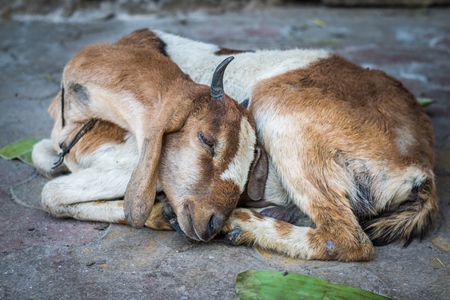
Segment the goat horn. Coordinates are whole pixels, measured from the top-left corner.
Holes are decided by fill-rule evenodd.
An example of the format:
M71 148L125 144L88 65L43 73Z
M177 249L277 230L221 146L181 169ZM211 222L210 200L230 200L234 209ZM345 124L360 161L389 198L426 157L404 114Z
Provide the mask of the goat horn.
M223 82L223 78L224 72L227 66L234 58L233 56L230 56L220 63L217 67L213 75L213 77L211 85L211 97L218 100L223 102L224 98Z

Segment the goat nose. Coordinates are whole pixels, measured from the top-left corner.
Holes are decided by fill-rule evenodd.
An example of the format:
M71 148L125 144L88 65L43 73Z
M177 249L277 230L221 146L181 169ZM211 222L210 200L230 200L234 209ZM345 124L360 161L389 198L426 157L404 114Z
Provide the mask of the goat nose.
M224 215L213 213L210 218L209 223L209 232L211 237L215 234L220 230L221 230L223 226L226 219L226 218Z

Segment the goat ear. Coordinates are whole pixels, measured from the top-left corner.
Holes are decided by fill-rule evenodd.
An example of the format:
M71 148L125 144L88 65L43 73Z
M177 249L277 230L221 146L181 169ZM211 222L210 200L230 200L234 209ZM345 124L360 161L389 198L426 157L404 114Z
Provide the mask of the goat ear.
M137 165L132 175L127 187L124 198L124 210L126 219L131 226L138 228L143 227L152 210L156 193L156 187L158 175L159 164L162 148L164 134L180 130L188 117L191 110L192 101L184 101L186 97L179 97L178 102L176 97L168 97L173 101L165 101L166 105L162 108L157 119L145 131L146 133L142 143L140 157Z
M250 170L249 179L247 186L247 193L251 200L257 201L262 199L264 194L265 186L268 174L268 160L267 155L264 149L258 141L255 150L255 156Z
M153 133L153 137L150 141L147 137L144 139L138 163L132 175L127 187L124 198L124 208L125 216L129 224L134 227L138 228L143 227L153 207L155 195L156 195L156 184L158 168L162 145L162 141L164 132L160 130Z
M50 104L48 108L48 111L51 117L55 120L61 120L61 116L60 115L62 111L61 110L61 103L62 91L61 89L53 99Z

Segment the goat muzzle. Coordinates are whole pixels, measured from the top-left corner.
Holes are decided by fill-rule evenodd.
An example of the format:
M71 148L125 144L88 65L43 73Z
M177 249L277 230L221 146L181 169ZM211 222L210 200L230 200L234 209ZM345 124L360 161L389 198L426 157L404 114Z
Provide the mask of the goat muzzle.
M211 211L206 211L202 210L197 213L194 211L195 207L192 203L188 203L183 206L182 212L178 216L178 221L182 230L186 235L188 237L194 240L205 242L210 240L221 230L225 223L227 219L226 215Z

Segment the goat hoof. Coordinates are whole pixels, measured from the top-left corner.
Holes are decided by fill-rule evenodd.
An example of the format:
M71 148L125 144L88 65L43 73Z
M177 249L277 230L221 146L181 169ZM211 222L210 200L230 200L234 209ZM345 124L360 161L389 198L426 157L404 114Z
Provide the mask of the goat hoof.
M242 233L241 227L240 226L236 226L229 232L225 235L225 241L231 245L239 245L239 241Z
M169 202L167 202L163 205L162 210L162 216L169 222L172 220L176 220L177 218L177 217L172 206L171 206Z
M178 222L177 217L172 207L168 201L163 207L162 210L162 215L166 221L168 221L174 230L179 233L182 237L186 237L186 235L182 230Z
M155 196L155 203L159 202L163 203L161 202L168 202L168 200L166 195L163 191L161 192L157 192Z

